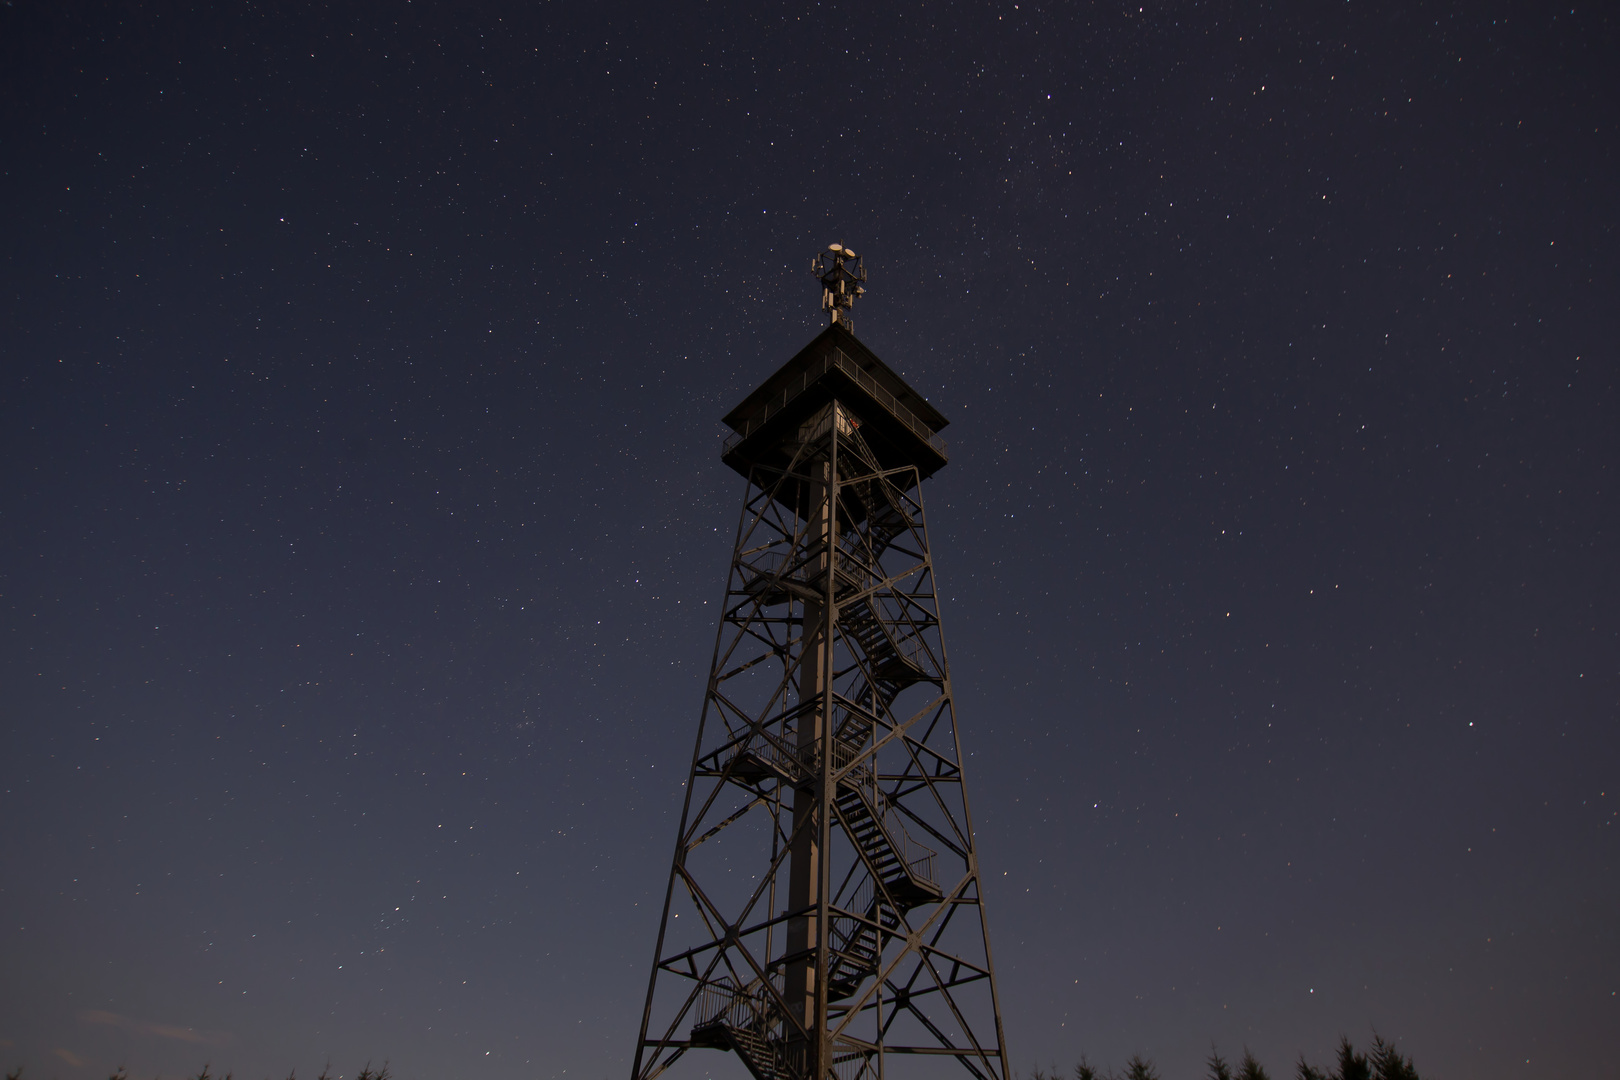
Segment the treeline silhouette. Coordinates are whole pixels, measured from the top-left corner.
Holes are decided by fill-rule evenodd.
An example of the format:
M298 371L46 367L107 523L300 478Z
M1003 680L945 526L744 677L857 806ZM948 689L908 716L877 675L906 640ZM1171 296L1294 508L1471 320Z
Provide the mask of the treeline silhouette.
M1367 1053L1358 1052L1346 1037L1341 1037L1336 1070L1330 1071L1312 1066L1301 1055L1294 1072L1294 1080L1421 1080L1410 1058L1404 1056L1375 1033L1371 1050ZM1245 1049L1241 1060L1233 1065L1212 1048L1204 1080L1273 1080L1272 1075ZM1151 1060L1135 1055L1125 1064L1123 1072L1100 1071L1083 1056L1073 1071L1073 1080L1163 1080ZM354 1080L393 1080L387 1063L375 1071L368 1061ZM1055 1066L1049 1073L1037 1067L1030 1072L1027 1080L1068 1080ZM187 1080L234 1080L230 1072L219 1078L210 1073L210 1064L205 1064L198 1074ZM24 1069L20 1066L6 1073L6 1080L22 1080ZM131 1080L126 1070L120 1066L108 1080ZM333 1080L327 1065L315 1080ZM289 1074L287 1080L296 1080L295 1072Z
M355 1080L394 1080L386 1062L379 1070L373 1070L368 1062L357 1075ZM233 1080L233 1074L228 1072L219 1078L210 1072L211 1063L205 1063L197 1075L186 1080ZM24 1071L23 1065L6 1072L5 1080L22 1080ZM127 1070L121 1065L117 1070L110 1074L109 1080L130 1080ZM330 1065L329 1062L315 1080L337 1080L329 1075ZM289 1073L287 1080L296 1080L296 1070Z
M1295 1067L1294 1080L1421 1080L1410 1058L1399 1053L1393 1044L1386 1042L1375 1033L1371 1050L1366 1053L1358 1052L1347 1037L1341 1037L1335 1070L1319 1068L1308 1063L1302 1054ZM1273 1080L1272 1076L1245 1047L1241 1061L1229 1063L1212 1047L1204 1080ZM1152 1061L1138 1055L1131 1057L1121 1072L1097 1070L1083 1055L1073 1072L1073 1080L1162 1080ZM1027 1080L1067 1080L1054 1066L1049 1073L1035 1067Z

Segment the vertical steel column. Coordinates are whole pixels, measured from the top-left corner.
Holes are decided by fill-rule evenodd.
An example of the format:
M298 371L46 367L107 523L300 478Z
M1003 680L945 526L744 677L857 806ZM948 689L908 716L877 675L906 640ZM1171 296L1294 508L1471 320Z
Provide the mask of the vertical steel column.
M825 476L825 572L820 631L822 663L826 676L818 709L821 744L815 771L821 841L818 874L816 966L817 987L814 1038L813 1075L819 1080L828 1078L832 1062L828 1009L829 1004L830 900L832 831L832 773L834 766L834 652L837 612L839 473L838 449L843 422L841 406L836 400L829 405L828 457Z
M812 950L819 949L821 937L822 857L826 844L826 813L821 782L811 786L801 785L794 788L787 909L790 913L784 953L787 958L784 993L790 1013L811 1031L816 1030L816 988L823 976ZM803 712L795 736L799 760L819 776L819 763L826 751L827 703L832 665L829 611L832 597L829 589L817 598L804 600L798 692L801 705L816 704ZM818 575L830 580L835 521L831 500L832 487L830 462L813 463L814 480L809 484L807 542L816 553L806 568L813 581Z

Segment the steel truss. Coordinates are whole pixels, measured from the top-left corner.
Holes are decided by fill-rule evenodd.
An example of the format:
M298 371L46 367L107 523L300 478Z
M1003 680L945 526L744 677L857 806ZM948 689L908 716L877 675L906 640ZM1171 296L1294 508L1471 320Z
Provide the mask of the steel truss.
M783 448L781 467L754 466L747 487L668 886L631 1080L653 1080L691 1048L731 1049L757 1080L879 1080L934 1073L949 1059L977 1080L1009 1078L918 472L915 467L882 469L862 438L859 420L834 400L798 427Z

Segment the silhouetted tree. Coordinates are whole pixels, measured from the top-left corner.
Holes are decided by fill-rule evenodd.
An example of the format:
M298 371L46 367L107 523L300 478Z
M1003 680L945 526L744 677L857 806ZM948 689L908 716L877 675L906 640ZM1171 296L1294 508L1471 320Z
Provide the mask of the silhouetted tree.
M1239 1066L1238 1080L1270 1080L1269 1075L1253 1056L1249 1049L1245 1046L1243 1059Z
M1302 1053L1297 1066L1297 1080L1332 1080L1326 1074L1308 1064L1305 1060Z
M1080 1060L1074 1069L1075 1080L1105 1080L1091 1065L1083 1053Z
M1370 1056L1377 1080L1420 1080L1411 1060L1398 1053L1393 1045L1385 1043L1375 1031L1373 1051Z
M1367 1056L1356 1052L1346 1036L1342 1035L1338 1053L1339 1075L1337 1080L1373 1080L1371 1067Z
M354 1080L394 1080L387 1060L380 1069L373 1069L368 1061ZM186 1080L233 1080L233 1073L228 1071L221 1077L211 1073L211 1062L206 1062L196 1075ZM131 1080L126 1066L120 1065L108 1075L108 1080ZM4 1080L22 1080L25 1066L19 1065L4 1073ZM317 1080L335 1080L330 1075L330 1062L321 1072ZM296 1069L289 1072L287 1080L296 1080ZM1060 1080L1055 1072L1044 1080ZM1037 1072L1036 1077L1042 1075Z
M1212 1043L1211 1054L1206 1063L1209 1071L1207 1080L1234 1080L1231 1070Z
M1139 1054L1134 1056L1127 1062L1124 1080L1160 1080L1150 1060L1144 1060Z
M1302 1056L1298 1062L1297 1080L1421 1080L1411 1060L1400 1054L1392 1044L1386 1043L1375 1031L1372 1052L1367 1054L1357 1052L1346 1036L1342 1037L1337 1052L1337 1072L1328 1073L1309 1065Z

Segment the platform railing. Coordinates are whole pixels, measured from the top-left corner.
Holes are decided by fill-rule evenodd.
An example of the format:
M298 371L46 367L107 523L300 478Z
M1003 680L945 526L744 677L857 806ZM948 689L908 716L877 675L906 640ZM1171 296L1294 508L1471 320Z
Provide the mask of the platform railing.
M722 983L710 983L701 988L697 1005L696 1026L701 1027L717 1022L722 1022L733 1028L750 1029L756 1027L762 1017L764 1002L748 989Z
M743 422L743 427L729 435L723 443L722 456L755 432L823 375L835 368L850 378L921 439L940 453L942 457L947 456L948 444L840 348L811 362L807 369L771 397L757 413Z
M787 1077L804 1075L807 1046L801 1041L785 1041L782 1022L773 1003L760 984L756 981L745 988L726 983L710 983L699 991L695 1027L700 1028L717 1023L725 1025L748 1046L757 1047L766 1052L771 1060L767 1067L774 1067L778 1075ZM862 1075L865 1065L865 1050L856 1044L838 1040L833 1045L834 1060L830 1072L840 1080L855 1080Z
M782 550L762 552L737 563L744 570L743 591L752 593L777 579L820 595L825 590L825 575L817 547L809 553ZM872 584L873 576L869 569L841 550L835 573L835 589L842 595L866 589ZM782 572L791 565L792 569Z
M813 743L803 746L753 734L740 744L736 752L735 757L751 756L794 781L816 770L820 755L819 744ZM832 767L835 772L845 769L858 760L865 751L864 742L855 742L835 735L832 741ZM870 769L857 769L850 782L871 784ZM783 739L797 737L790 732Z

